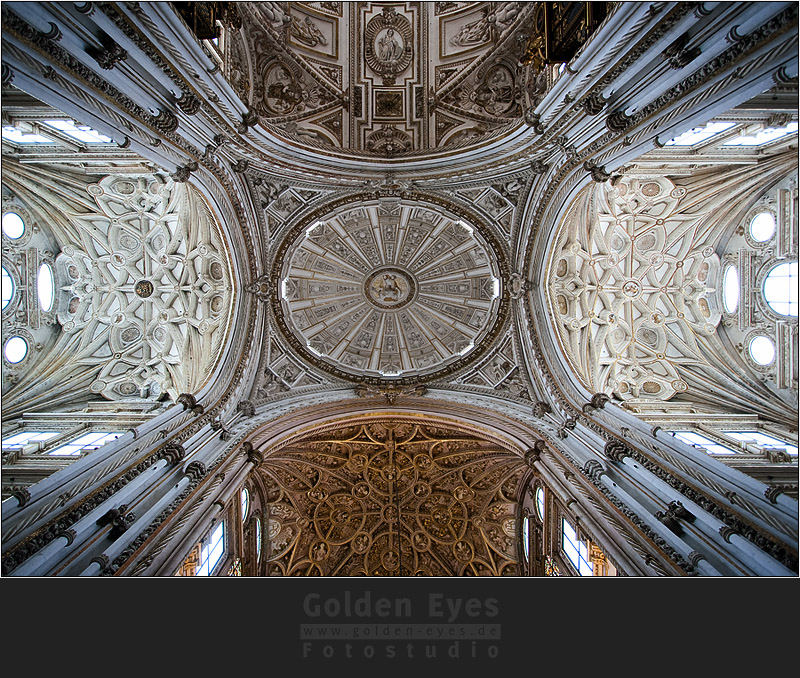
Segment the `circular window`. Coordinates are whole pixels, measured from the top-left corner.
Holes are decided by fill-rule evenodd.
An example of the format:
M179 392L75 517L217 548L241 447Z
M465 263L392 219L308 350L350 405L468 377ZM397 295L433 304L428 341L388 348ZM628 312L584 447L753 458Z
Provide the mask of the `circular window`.
M14 295L15 287L12 277L5 267L2 267L2 310L5 310Z
M537 513L541 521L545 520L544 519L544 507L545 509L544 492L541 487L536 489L536 505Z
M4 351L6 359L11 363L14 364L18 363L24 359L28 351L28 344L21 336L14 336L6 342Z
M8 238L15 239L21 238L25 231L25 224L22 218L16 213L12 212L8 212L2 215L2 230Z
M728 266L725 271L723 281L723 301L726 312L732 313L737 309L739 300L739 280L738 271L735 266Z
M261 551L261 526L260 519L256 518L256 551L257 561L260 557Z
M54 282L52 269L49 264L43 263L39 269L37 280L37 287L38 297L41 308L45 311L50 311L52 307L54 296Z
M786 316L798 316L798 262L780 264L774 267L767 276L763 286L764 296L768 304L776 313Z
M766 242L772 237L775 231L776 225L774 217L770 212L761 212L754 217L750 223L750 233L753 239L759 242Z
M241 499L242 517L243 521L247 518L249 507L249 492L245 487L241 492Z
M766 336L757 336L751 340L749 347L750 354L754 361L760 365L767 365L773 362L775 355L775 347L773 342Z

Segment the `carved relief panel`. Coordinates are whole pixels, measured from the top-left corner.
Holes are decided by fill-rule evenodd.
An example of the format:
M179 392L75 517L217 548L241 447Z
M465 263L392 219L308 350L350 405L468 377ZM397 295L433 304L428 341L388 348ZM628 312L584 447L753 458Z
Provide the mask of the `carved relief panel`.
M520 480L525 469L520 458L492 442L461 432L412 420L391 419L372 422L312 436L268 455L258 472L267 492L267 574L281 576L333 575L342 576L445 576L518 575L517 505Z

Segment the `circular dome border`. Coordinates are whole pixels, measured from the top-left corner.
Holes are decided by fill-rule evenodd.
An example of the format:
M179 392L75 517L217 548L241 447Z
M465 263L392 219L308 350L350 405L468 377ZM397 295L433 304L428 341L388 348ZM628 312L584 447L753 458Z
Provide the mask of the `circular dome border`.
M469 209L428 193L406 191L389 196L379 195L372 191L350 194L328 202L302 217L281 239L272 260L270 301L275 321L282 335L297 354L305 361L327 374L352 383L385 387L409 386L430 383L456 373L482 358L505 330L509 314L510 296L508 284L510 274L506 256L498 238L484 219ZM365 373L355 374L335 365L303 344L287 322L282 303L282 277L290 249L299 242L301 235L317 222L335 216L335 212L344 212L361 207L395 203L418 203L417 206L433 210L455 222L464 221L480 236L498 271L499 288L495 310L483 327L488 328L470 350L460 357L421 373L381 377Z

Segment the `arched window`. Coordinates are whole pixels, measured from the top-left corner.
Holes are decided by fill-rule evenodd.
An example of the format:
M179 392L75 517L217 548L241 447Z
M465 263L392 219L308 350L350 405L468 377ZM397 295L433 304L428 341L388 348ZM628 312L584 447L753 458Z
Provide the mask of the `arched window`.
M525 561L527 561L529 557L530 531L529 533L529 516L524 516L522 523L522 542L523 550Z
M242 521L246 520L248 514L250 501L249 496L249 492L247 488L243 488L241 492L241 499Z
M2 229L6 236L11 239L19 239L24 235L26 226L20 215L14 212L6 212L2 217Z
M544 511L545 507L544 492L543 488L539 487L536 491L536 508L539 519L543 521L544 519Z
M6 343L4 351L5 356L9 363L15 364L21 362L26 356L28 352L28 343L21 336L12 336Z
M255 532L256 536L256 557L258 561L260 559L261 551L261 525L260 518L256 518L256 528Z
M2 310L5 310L14 295L15 287L12 277L6 268L2 267Z
M777 264L769 273L764 282L763 288L764 298L772 309L780 315L797 317L798 313L798 262Z

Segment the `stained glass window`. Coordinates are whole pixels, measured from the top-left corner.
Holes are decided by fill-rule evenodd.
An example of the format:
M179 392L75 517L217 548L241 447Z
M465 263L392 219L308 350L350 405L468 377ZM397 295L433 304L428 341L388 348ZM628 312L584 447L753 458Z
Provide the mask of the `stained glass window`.
M237 558L234 562L229 568L227 576L242 576L242 565L241 560Z
M563 574L560 570L555 562L551 556L545 556L545 576L563 576Z

